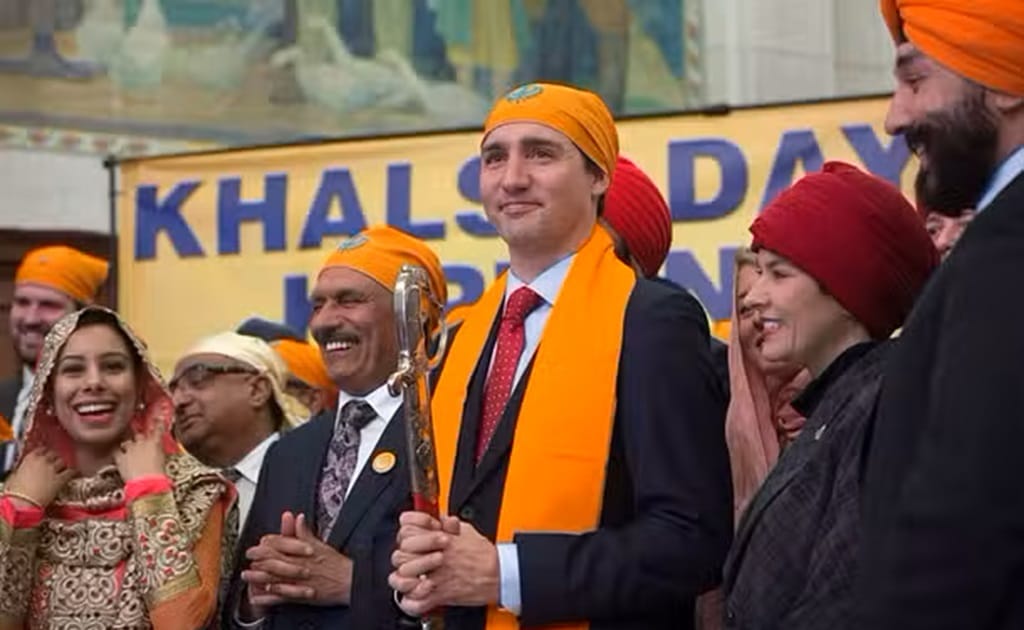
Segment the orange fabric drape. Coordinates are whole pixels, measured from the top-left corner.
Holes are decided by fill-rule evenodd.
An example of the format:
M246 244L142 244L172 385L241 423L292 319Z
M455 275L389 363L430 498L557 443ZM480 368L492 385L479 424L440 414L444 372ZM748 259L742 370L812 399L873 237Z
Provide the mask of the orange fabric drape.
M232 499L226 498L211 510L193 551L200 580L199 585L153 607L150 611L150 619L154 630L169 630L181 628L201 628L217 613L217 607L222 565L222 545L225 516Z
M611 238L604 229L596 226L586 244L578 251L547 322L519 412L498 522L497 542L511 541L516 532L537 531L588 532L598 527L616 404L616 384L626 305L635 284L635 273L616 258ZM469 382L503 300L507 279L503 274L468 313L448 357L432 405L441 492L440 503L442 513L449 513L448 496ZM516 617L493 606L488 613L487 630L518 629ZM587 623L557 625L550 628L587 628ZM478 412L472 409L465 421L476 421ZM569 392L587 392L582 396L566 399Z

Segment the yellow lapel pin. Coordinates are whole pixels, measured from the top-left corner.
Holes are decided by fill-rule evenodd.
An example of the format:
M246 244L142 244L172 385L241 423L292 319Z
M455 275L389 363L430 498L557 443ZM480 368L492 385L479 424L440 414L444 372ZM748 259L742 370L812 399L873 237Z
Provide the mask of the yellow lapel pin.
M383 474L388 472L396 465L396 457L394 453L387 451L382 451L375 456L372 462L372 467L375 472L379 474Z

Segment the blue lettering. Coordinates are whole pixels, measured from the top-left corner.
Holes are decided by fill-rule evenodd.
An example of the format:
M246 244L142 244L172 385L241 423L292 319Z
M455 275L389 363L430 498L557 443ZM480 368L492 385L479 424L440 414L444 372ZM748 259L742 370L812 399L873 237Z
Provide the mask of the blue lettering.
M759 209L763 209L783 190L789 186L793 181L798 163L802 163L804 172L818 171L823 166L824 160L820 147L812 130L792 130L784 133L780 140Z
M709 312L710 317L714 320L728 319L731 315L733 299L733 263L736 247L724 247L719 249L719 284L722 289L716 289L713 283L689 250L673 251L669 253L666 264L666 277L694 293Z
M263 222L264 251L282 251L286 249L286 205L287 177L284 173L266 174L264 181L265 194L263 200L241 200L241 179L237 177L221 179L219 183L218 206L218 253L223 254L237 254L240 250L240 227L243 222L252 221Z
M460 195L468 201L480 204L482 200L479 187L480 171L480 159L478 155L466 160L460 168L457 178L457 185ZM474 210L466 210L455 213L456 224L465 232L473 236L485 237L496 236L497 232L484 215Z
M740 147L729 141L718 138L671 141L668 148L669 200L673 221L705 220L724 216L734 211L743 203L748 188L748 172L746 160ZM716 162L721 172L721 185L716 195L708 200L698 200L696 188L696 166L698 158L710 158Z
M312 314L311 304L309 299L308 278L304 273L284 276L284 323L298 332L304 337Z
M390 225L422 239L443 239L445 235L445 225L443 221L425 221L414 223L411 218L411 165L407 162L389 164L387 172L386 222Z
M445 265L443 269L447 280L450 284L458 285L460 289L459 297L455 301L449 296L447 307L451 308L461 304L474 303L483 294L485 283L482 273L473 266L465 265Z
M871 126L866 124L842 126L842 130L849 143L855 150L858 156L868 170L874 174L887 180L897 187L901 187L901 176L905 166L909 163L911 155L903 135L894 137L887 148L883 145Z
M324 236L351 236L365 229L366 222L350 172L347 168L325 170L307 216L300 240L299 247L303 249L320 248ZM336 219L328 218L335 198L339 201L341 217Z
M135 260L143 260L156 258L156 241L160 232L166 232L178 255L182 257L204 256L203 250L195 234L181 214L181 207L202 182L196 180L179 182L162 201L157 198L158 188L153 185L139 185L136 190L135 243Z

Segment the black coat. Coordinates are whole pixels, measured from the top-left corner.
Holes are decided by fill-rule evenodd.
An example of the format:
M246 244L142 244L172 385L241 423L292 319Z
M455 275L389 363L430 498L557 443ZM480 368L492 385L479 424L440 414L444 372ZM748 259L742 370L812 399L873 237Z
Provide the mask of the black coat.
M683 291L642 279L637 282L626 309L617 385L617 406L599 530L589 534L519 533L514 540L518 547L522 604L521 626L528 627L561 621L588 619L594 629L676 630L692 628L694 596L716 585L731 536L730 472L723 428L726 403L711 360L705 315L696 300ZM496 535L501 501L518 412L530 373L527 369L512 395L490 445L475 471L473 455L487 365L497 337L494 327L469 385L450 494L450 510L493 540ZM484 608L450 608L447 612L448 630L478 630L484 628ZM572 397L584 393L567 391L565 405L572 405Z
M724 582L726 627L748 630L763 629L805 630L834 627L848 621L859 559L860 528L859 479L864 433L877 400L885 357L890 347L886 344L869 351L870 345L851 347L820 378L810 384L796 404L804 403L807 396L820 396L797 439L785 449L741 519L726 565ZM842 367L842 374L829 373Z
M18 397L22 386L21 369L16 376L0 381L0 416L2 416L10 422L12 420L16 406Z
M901 340L886 371L866 468L864 507L865 521L864 570L859 607L863 617L857 627L874 630L1024 629L1024 481L1020 464L1024 438L1024 328L1021 324L1024 300L1018 281L1024 266L1024 178L1022 174L974 219L926 289L903 330Z
M386 579L392 570L391 555L395 547L399 514L412 508L404 443L404 415L401 408L388 424L368 462L361 471L343 506L327 542L353 561L353 580L350 606L324 607L301 605L283 605L272 608L264 628L287 630L310 629L393 630L402 617ZM282 512L304 513L312 523L315 518L315 504L321 471L333 433L336 413L333 409L321 413L301 426L288 432L268 450L264 460L257 489L245 528L240 538L235 569L228 588L223 627L230 628L244 584L239 572L248 565L243 554L266 534L279 532ZM397 456L396 464L385 474L376 473L371 466L375 453L389 451Z
M0 413L9 423L13 421L13 417L17 402L18 396L22 387L21 371L19 367L17 376L0 381ZM8 442L0 442L0 482L11 472L5 468L9 459L13 460L15 441Z

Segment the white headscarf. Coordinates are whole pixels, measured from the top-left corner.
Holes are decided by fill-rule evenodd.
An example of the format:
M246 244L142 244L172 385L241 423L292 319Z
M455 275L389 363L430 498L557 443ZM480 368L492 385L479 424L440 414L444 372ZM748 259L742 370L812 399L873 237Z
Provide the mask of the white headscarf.
M274 400L283 413L285 423L290 427L296 426L308 419L309 413L296 399L285 393L285 386L288 370L283 361L270 345L261 339L232 332L223 332L202 339L185 353L183 357L205 354L218 354L237 360L255 369L262 375L266 377L272 388Z

